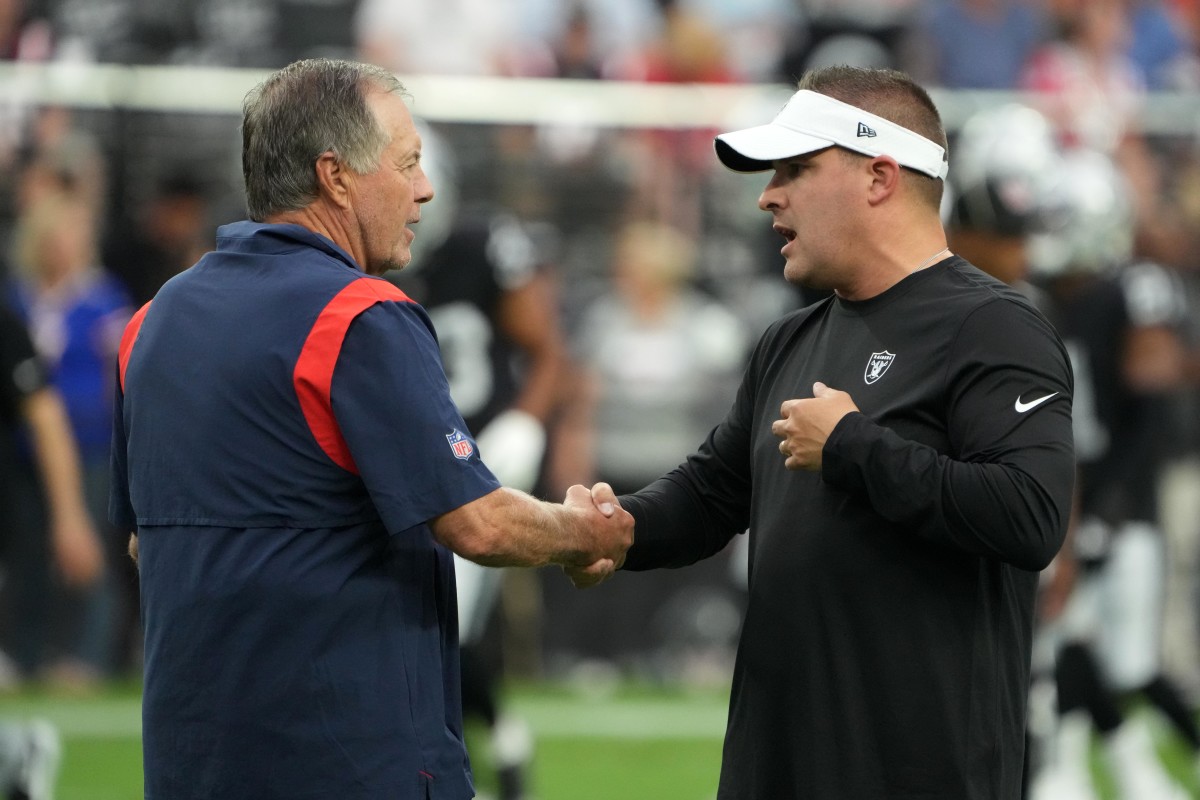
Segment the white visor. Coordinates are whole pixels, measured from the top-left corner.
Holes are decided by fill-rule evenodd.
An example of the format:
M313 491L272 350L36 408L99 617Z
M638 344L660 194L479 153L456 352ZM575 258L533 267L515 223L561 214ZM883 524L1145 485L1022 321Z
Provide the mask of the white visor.
M759 172L772 169L772 162L820 150L836 145L871 157L885 155L892 157L901 165L935 178L944 179L948 170L944 148L919 134L876 115L817 92L801 90L796 92L771 123L719 135L715 142L716 154L727 168L740 172Z

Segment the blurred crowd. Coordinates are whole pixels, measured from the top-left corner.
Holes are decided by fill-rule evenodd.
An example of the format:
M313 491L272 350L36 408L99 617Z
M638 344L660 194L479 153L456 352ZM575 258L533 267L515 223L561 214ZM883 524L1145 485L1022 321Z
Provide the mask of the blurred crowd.
M1167 278L1177 310L1155 323L1170 334L1134 362L1169 353L1174 361L1139 389L1161 398L1153 424L1154 474L1168 554L1169 662L1189 692L1200 687L1195 574L1200 561L1200 405L1197 401L1200 287L1200 129L1150 136L1138 123L1148 92L1200 92L1200 3L1195 0L404 0L0 0L0 58L8 61L275 68L305 56L349 57L378 63L404 75L516 76L625 81L788 84L807 68L837 63L903 68L934 89L1021 90L1047 122L1060 152L1094 152L1116 166L1128 205L1128 263L1152 262ZM607 479L620 491L637 489L692 451L729 406L750 346L769 321L811 299L783 284L777 241L765 219L747 211L765 179L721 172L712 153L712 131L443 124L429 127L436 198L418 229L417 261L456 234L453 219L503 214L521 226L528 258L546 278L567 356L555 407L547 411L548 448L537 492L557 498L570 483ZM162 284L212 246L216 226L243 217L236 119L230 115L33 106L0 86L0 300L21 319L66 411L79 460L83 497L106 564L91 581L70 580L44 534L54 515L36 469L36 442L15 417L0 516L0 684L38 679L79 691L139 667L136 575L123 554L125 534L106 525L106 472L114 364L123 324ZM624 575L588 596L578 596L557 576L512 576L505 591L506 664L528 674L599 664L656 676L724 676L744 599L742 555L734 549L679 577ZM1056 273L1036 250L1021 257L1021 281ZM951 196L957 165L951 132Z

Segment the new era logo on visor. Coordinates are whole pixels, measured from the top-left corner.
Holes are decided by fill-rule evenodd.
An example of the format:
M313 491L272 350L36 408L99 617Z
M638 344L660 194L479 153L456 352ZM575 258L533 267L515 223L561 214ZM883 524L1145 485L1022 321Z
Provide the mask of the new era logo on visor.
M859 121L857 131L857 137L876 137L877 135L876 130Z

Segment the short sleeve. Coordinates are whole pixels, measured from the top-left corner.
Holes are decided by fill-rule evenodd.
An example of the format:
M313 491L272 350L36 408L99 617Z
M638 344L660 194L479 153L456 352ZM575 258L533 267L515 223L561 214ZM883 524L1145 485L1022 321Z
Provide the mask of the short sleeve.
M331 386L331 406L357 469L387 529L393 533L406 530L459 507L495 490L500 484L479 458L478 450L450 396L437 345L427 315L418 304L407 302L382 302L367 309L351 324L340 351Z
M129 490L127 441L123 410L124 400L119 378L115 382L115 398L113 409L112 443L110 453L109 506L108 510L109 520L121 532L134 532L137 528L137 518L132 506Z

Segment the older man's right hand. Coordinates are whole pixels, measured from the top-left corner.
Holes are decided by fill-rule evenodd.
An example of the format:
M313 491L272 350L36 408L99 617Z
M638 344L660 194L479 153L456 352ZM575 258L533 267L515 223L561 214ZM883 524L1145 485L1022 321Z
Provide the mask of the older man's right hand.
M563 505L586 515L594 541L593 560L585 565L564 566L564 570L577 588L585 588L602 582L608 578L623 564L626 552L633 542L634 528L634 518L621 507L611 487L605 483L598 483L590 490L580 485L572 486L568 491Z

